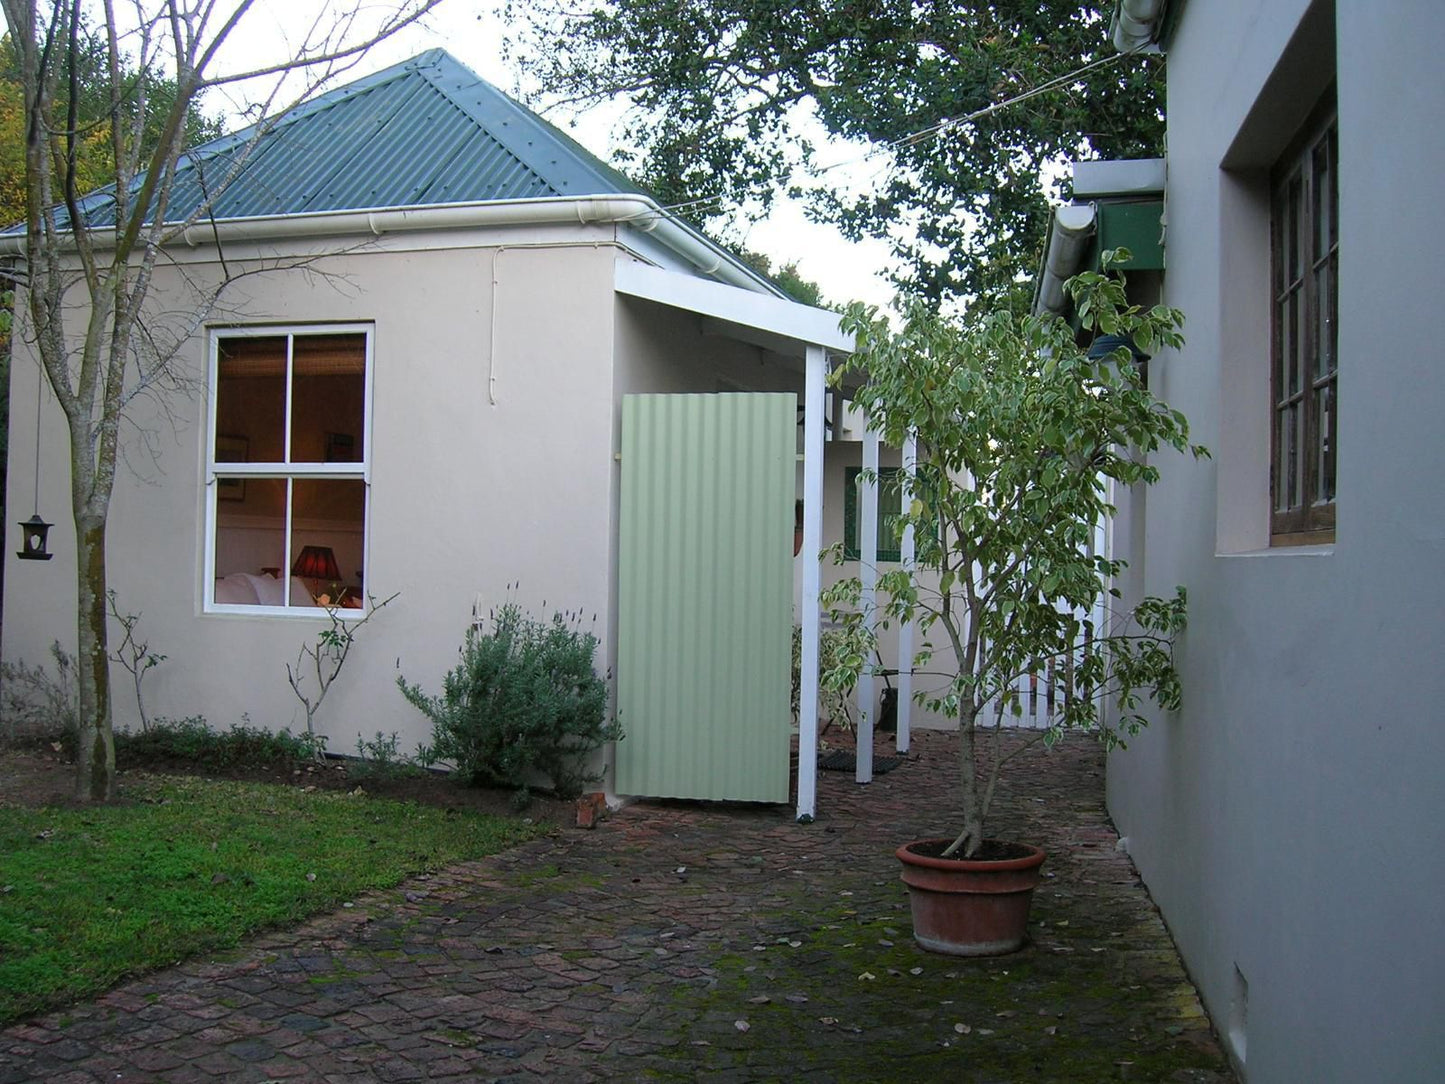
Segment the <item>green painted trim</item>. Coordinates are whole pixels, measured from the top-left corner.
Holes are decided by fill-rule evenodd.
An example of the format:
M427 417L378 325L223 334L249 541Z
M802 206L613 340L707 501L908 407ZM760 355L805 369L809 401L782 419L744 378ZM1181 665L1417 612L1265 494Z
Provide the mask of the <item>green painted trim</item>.
M878 471L879 481L877 562L897 563L901 561L901 544L895 528L900 503L902 471L900 467L880 467ZM859 531L859 508L858 504L860 467L847 467L845 471L844 514L844 560L858 561L861 557L861 539ZM895 510L891 514L884 511L890 506Z
M1165 270L1165 251L1161 242L1162 230L1163 200L1120 202L1102 200L1097 203L1096 231L1085 264L1098 270L1101 252L1122 247L1130 250L1132 258L1124 272Z

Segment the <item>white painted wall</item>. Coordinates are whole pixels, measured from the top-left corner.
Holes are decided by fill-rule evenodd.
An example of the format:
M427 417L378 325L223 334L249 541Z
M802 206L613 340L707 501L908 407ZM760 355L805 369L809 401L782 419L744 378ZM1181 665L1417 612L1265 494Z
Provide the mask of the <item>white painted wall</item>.
M1196 437L1216 453L1209 463L1160 456L1163 482L1149 493L1145 527L1147 589L1161 595L1183 582L1191 593L1190 627L1180 647L1186 704L1110 759L1110 807L1210 1009L1252 1084L1279 1082L1437 1081L1445 1066L1445 770L1445 676L1445 481L1441 473L1445 374L1438 317L1445 101L1445 9L1435 0L1337 0L1337 56L1311 36L1307 0L1197 0L1186 5L1169 53L1168 303L1186 310L1188 345L1150 365L1153 389L1189 415ZM1268 550L1268 220L1260 179L1328 80L1337 64L1341 169L1340 444L1337 542L1325 547ZM1240 1001L1236 970L1247 984L1247 1006Z
M536 612L561 606L596 613L606 659L612 421L609 412L613 308L611 230L579 228L392 236L319 265L325 275L290 272L247 279L228 298L227 322L374 321L375 327L368 588L380 596L401 593L361 634L316 723L334 751L354 752L357 734L398 731L405 752L430 735L430 725L394 689L397 671L435 691L454 660L478 593L489 605L513 598ZM147 707L154 716L202 715L220 729L247 717L254 726L302 728L305 714L286 683L285 665L322 624L310 618L202 614L204 401L180 402L177 427L142 418L156 434L154 464L132 444L113 499L108 548L110 580L125 610L143 614L138 632L169 658L146 679ZM74 542L69 517L67 456L59 410L51 403L44 419L41 511L54 523L50 563L17 562L18 527L8 528L3 657L40 662L53 639L74 647ZM11 445L12 509L30 508L37 367L21 349L12 370L14 414ZM123 727L137 721L127 673L113 666L115 720ZM203 378L206 364L204 335L187 344L185 361ZM162 268L153 297L175 287L176 272ZM214 274L199 253L190 255L188 274ZM488 374L495 375L496 405L488 401ZM229 249L233 263L260 252ZM577 245L529 249L528 242Z

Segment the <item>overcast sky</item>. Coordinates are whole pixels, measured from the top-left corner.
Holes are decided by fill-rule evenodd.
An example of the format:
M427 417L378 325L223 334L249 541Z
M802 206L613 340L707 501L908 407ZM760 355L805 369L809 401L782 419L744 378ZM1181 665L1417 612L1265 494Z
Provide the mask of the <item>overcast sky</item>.
M860 300L886 307L893 291L879 274L888 263L888 248L883 242L847 243L834 228L807 222L799 205L784 200L767 220L751 227L743 243L773 259L775 266L796 261L802 275L819 283L826 299L842 302ZM347 76L348 81L395 64L428 49L440 47L496 86L512 94L517 76L502 63L499 44L507 29L496 14L497 0L445 0L425 20L374 48ZM319 5L318 0L261 0L227 45L228 69L244 58L246 66L279 61L288 41L301 37ZM611 129L618 111L603 109L582 118L574 128L563 115L549 116L598 156L609 160ZM825 163L856 160L862 153L862 147L841 145L820 149L819 160ZM210 112L230 112L230 104L215 94L203 106ZM808 133L821 148L824 134L816 130Z

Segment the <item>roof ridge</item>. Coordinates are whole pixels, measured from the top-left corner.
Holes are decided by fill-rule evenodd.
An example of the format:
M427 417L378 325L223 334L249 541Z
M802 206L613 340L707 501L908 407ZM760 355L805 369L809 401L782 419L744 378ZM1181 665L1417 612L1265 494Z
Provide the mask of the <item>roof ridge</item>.
M194 161L212 157L255 139L260 128L263 137L330 109L363 93L371 91L408 74L407 69L435 62L439 55L451 59L444 49L438 47L428 50L359 79L333 88L315 97L299 103L272 117L265 117L246 127L205 142L183 152L177 162L177 170Z
M546 176L536 163L536 156L520 129L528 128L555 145L555 151L571 160L598 181L618 192L643 195L652 198L652 194L609 164L561 129L520 102L441 48L429 51L437 55L429 70L419 70L418 74L455 105L528 170L560 194L567 194L568 184L555 177ZM506 120L502 120L501 131L486 114L482 102L467 99L454 83L461 76L503 108L517 124L516 129L510 129ZM447 66L453 69L450 84L438 71Z

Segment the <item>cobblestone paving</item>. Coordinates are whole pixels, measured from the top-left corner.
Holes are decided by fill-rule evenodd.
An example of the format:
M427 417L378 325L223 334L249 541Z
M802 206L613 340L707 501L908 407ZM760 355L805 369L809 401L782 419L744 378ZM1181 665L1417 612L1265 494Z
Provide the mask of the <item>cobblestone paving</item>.
M907 838L943 834L952 826L954 760L947 735L920 734L907 763L863 788L845 773L821 772L818 821L800 827L787 808L641 802L605 819L595 831L567 830L512 851L359 899L349 908L253 941L230 957L192 961L119 987L103 998L0 1030L0 1084L36 1080L59 1084L124 1081L698 1080L1139 1081L1223 1084L1233 1079L1168 936L1104 813L1102 755L1086 738L1028 751L1011 767L991 825L997 835L1039 842L1050 854L1034 907L1031 944L1008 958L968 961L928 954L914 946L892 849Z

